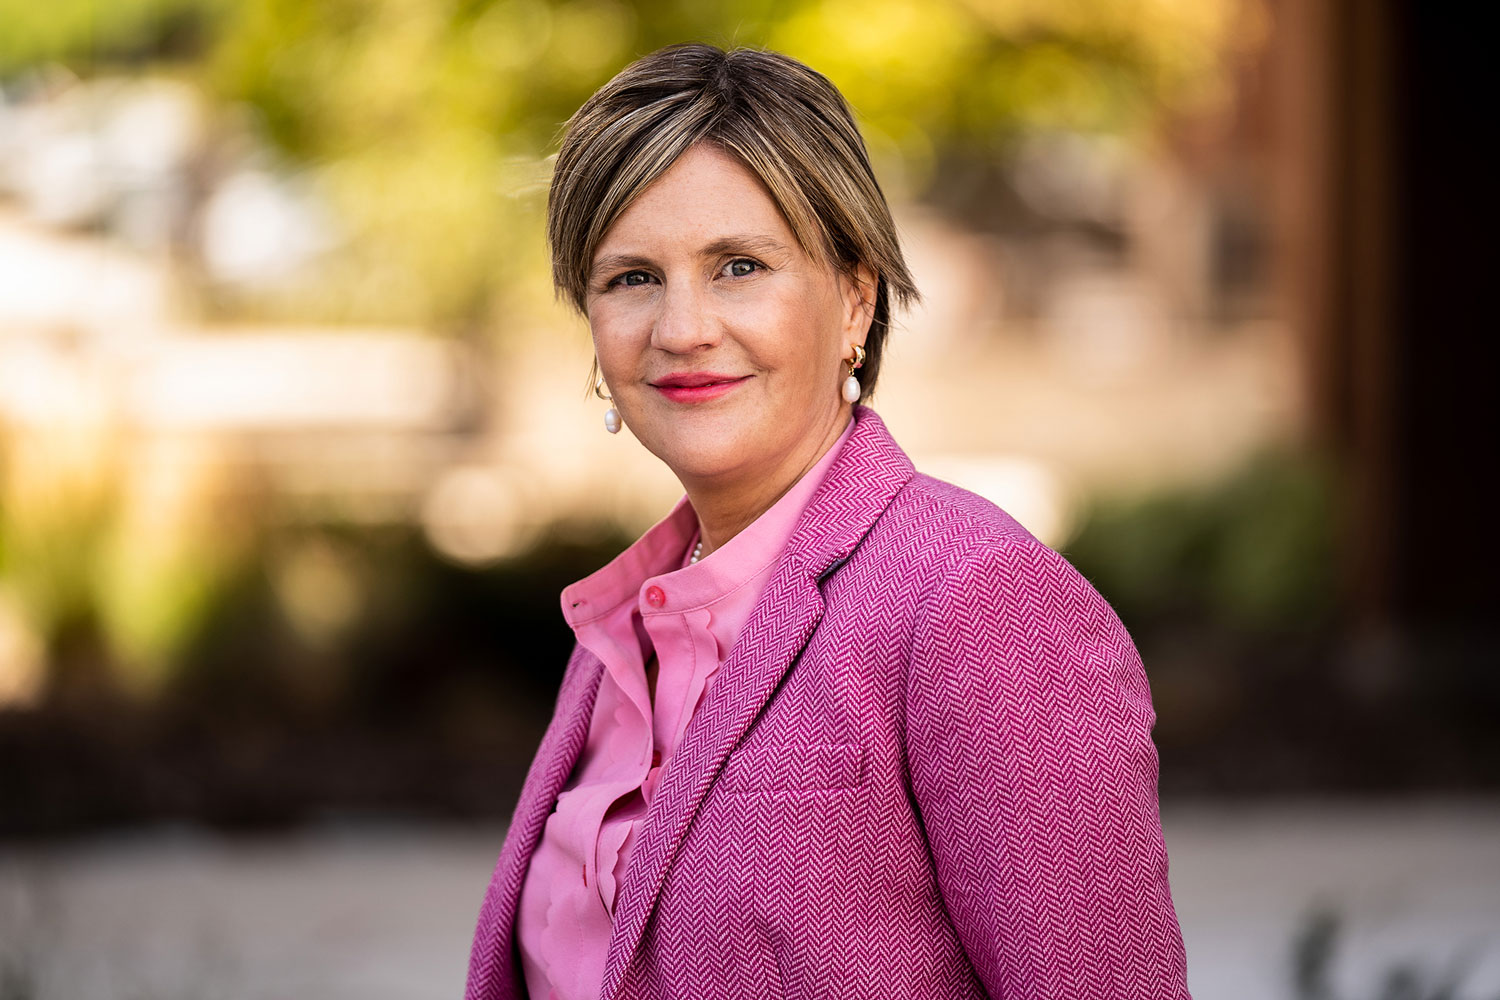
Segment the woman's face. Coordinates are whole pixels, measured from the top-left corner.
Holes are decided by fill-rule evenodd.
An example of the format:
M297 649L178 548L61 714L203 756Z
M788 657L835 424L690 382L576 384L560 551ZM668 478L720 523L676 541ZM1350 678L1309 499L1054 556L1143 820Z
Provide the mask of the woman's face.
M816 460L848 409L839 392L853 344L863 345L873 311L874 275L861 268L862 289L831 266L804 253L764 184L735 157L701 142L687 150L629 206L606 233L593 259L586 302L596 353L615 406L640 442L670 466L684 484L723 485L789 481Z

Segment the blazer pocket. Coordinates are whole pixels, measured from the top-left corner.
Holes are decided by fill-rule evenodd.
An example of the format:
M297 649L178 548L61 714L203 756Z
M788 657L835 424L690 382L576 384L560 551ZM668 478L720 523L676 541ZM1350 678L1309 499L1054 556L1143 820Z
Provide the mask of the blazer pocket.
M728 759L718 781L722 791L728 794L759 792L813 791L857 787L863 780L864 747L856 742L759 746L740 751Z

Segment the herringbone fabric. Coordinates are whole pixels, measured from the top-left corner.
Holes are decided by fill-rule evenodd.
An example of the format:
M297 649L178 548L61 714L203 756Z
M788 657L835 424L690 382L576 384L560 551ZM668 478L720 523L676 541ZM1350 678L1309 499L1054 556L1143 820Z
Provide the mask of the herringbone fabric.
M1171 897L1156 800L1157 756L1149 734L1155 719L1143 666L1116 615L1078 572L990 502L916 472L873 411L856 406L856 428L804 514L785 556L665 771L619 893L602 997L694 1000L989 997L1034 1000L1178 1000L1187 996L1184 952ZM574 650L551 723L528 776L481 912L471 957L466 1000L524 998L513 941L517 897L529 854L582 746L602 666L585 651Z

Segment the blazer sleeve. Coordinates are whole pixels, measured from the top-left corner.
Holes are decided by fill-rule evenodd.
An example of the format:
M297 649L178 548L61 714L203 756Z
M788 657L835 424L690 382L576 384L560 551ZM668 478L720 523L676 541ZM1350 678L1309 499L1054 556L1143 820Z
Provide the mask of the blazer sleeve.
M1184 949L1171 895L1157 800L1158 756L1150 735L1155 719L1143 665L1121 622L1100 595L1063 557L1024 533L976 541L932 593L916 628L906 684L905 747L913 790L945 905L976 973L991 997L1006 1000L1057 998L1128 1000L1188 998Z

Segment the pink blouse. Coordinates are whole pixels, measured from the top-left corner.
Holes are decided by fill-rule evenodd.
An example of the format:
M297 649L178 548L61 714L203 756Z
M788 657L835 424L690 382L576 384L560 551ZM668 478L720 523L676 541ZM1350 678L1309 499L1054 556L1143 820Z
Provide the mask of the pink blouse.
M593 1000L601 989L615 898L662 768L668 764L699 702L730 651L790 538L801 513L854 426L852 419L834 444L802 478L770 508L718 550L690 565L687 559L697 539L697 516L685 496L663 519L605 567L562 591L562 610L579 643L601 660L606 668L593 710L586 745L544 828L522 888L517 933L523 970L531 1000ZM658 662L654 704L649 694L645 668L654 649Z

